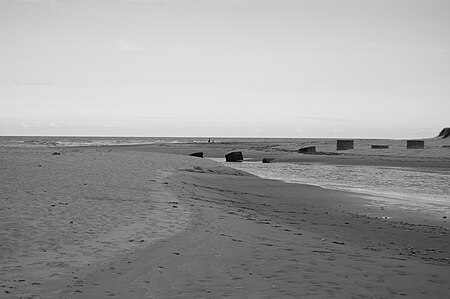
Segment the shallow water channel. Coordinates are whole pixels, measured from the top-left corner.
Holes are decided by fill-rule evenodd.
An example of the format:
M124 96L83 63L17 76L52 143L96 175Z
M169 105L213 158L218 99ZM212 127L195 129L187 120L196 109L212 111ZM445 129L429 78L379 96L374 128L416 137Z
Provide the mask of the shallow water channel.
M403 208L418 210L423 209L433 212L448 214L450 210L450 169L436 169L369 166L339 165L331 165L316 163L307 164L303 163L267 163L255 162L227 163L220 159L214 159L227 166L253 174L263 178L281 180L285 182L314 185L329 189L351 191L377 196L373 198L384 204L393 204Z

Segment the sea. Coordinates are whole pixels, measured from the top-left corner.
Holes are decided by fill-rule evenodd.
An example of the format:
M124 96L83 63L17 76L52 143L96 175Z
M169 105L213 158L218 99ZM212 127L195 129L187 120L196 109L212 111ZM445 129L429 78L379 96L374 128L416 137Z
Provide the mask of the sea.
M130 145L145 144L183 143L206 143L209 138L170 137L100 137L92 136L94 137L72 136L0 136L0 147L32 148L35 147L69 147L92 146Z
M373 195L373 199L384 205L394 205L399 208L419 211L423 210L440 215L450 216L450 168L419 168L345 165L332 165L317 163L300 163L296 162L284 163L265 163L253 161L245 161L241 163L226 163L221 157L212 159L226 166L241 170L263 178L279 180L292 183L315 185L323 188L356 192L367 195ZM39 147L95 146L116 145L153 144L178 143L207 143L210 138L200 137L70 137L0 136L0 147L32 148ZM251 138L222 138L211 141L219 143L244 143L253 142L258 145L266 143L282 143L308 144L313 139ZM322 144L332 143L332 139L321 139Z

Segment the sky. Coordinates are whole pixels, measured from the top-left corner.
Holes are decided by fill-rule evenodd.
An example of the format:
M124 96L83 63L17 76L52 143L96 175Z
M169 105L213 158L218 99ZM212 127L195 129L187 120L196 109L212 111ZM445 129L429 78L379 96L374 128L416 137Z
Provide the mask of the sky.
M442 128L450 125L450 1L428 0L110 0L0 0L0 135L157 136L304 137L415 138L436 136Z

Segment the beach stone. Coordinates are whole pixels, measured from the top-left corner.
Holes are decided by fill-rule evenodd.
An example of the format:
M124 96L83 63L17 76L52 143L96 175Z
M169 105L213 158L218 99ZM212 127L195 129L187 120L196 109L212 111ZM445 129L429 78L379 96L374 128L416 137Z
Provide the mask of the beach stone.
M189 156L197 157L202 158L203 158L204 155L203 152L197 152L189 154Z
M243 155L241 151L237 151L235 152L231 152L225 155L226 161L227 162L236 162L243 161Z
M309 147L304 147L299 149L298 152L299 153L307 154L311 154L316 153L316 147L314 146L307 146Z
M438 137L445 138L449 137L450 135L450 127L445 127L447 128L443 128L439 134Z

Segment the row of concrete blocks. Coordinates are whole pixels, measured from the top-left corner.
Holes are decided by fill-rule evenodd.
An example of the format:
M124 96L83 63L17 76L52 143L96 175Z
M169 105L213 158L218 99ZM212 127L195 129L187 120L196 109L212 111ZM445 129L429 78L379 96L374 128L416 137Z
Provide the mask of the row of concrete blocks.
M337 150L343 150L354 149L354 140L337 140ZM425 144L424 140L407 140L407 146L406 144L407 149L424 149L424 144ZM371 145L372 150L373 149L389 149L389 145Z
M354 140L337 140L336 150L345 150L354 149ZM424 149L424 141L422 140L407 140L407 149ZM304 147L299 149L298 152L301 153L308 154L312 154L316 153L316 147L314 146L307 146L309 147ZM373 149L389 149L389 145L371 145L372 150Z

